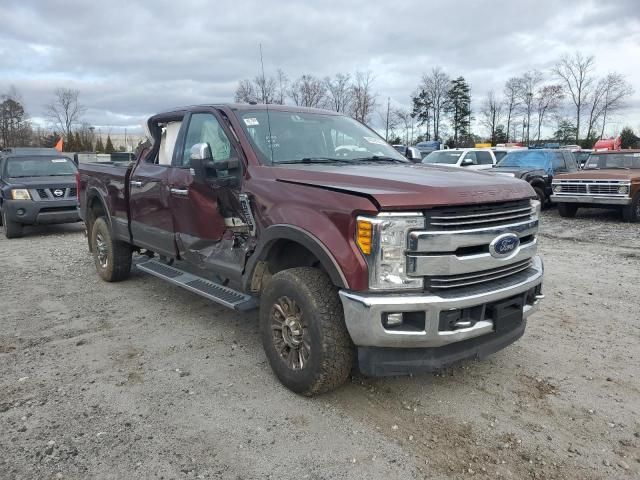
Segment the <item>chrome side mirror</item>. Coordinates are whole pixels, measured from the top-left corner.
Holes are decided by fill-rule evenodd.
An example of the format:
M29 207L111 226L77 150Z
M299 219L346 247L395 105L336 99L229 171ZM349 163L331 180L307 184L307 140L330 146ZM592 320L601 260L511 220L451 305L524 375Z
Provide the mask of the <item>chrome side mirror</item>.
M193 162L193 160L200 160L204 161L208 160L212 160L212 155L210 147L207 143L199 143L192 146L190 150L190 158Z
M422 160L422 155L419 149L415 147L407 147L406 154L406 158L415 163L420 163Z

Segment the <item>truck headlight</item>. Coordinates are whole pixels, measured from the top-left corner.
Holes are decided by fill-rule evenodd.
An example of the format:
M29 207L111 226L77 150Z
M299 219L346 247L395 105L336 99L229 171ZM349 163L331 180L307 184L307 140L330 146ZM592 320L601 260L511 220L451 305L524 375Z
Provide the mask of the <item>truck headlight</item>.
M553 188L554 192L562 192L562 185L557 184L553 186Z
M367 262L369 271L369 289L374 290L419 289L424 285L423 278L414 278L406 276L406 245L409 231L426 227L423 214L413 213L382 213L374 217L361 216L357 218L357 224L356 241Z
M619 194L623 194L625 195L629 193L629 186L623 185L618 188L618 192Z
M31 197L28 190L26 189L12 189L11 191L11 195L13 200L29 200L32 198Z
M532 199L531 201L530 199L531 205L531 207L534 209L536 217L537 215L538 217L541 213L542 206L540 201L536 199Z

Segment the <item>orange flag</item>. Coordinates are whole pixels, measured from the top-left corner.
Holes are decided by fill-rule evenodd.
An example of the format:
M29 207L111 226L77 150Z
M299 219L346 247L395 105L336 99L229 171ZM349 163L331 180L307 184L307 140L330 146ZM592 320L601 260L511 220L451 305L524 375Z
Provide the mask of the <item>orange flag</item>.
M63 148L63 140L61 137L57 143L56 142L55 148L57 151L62 152Z

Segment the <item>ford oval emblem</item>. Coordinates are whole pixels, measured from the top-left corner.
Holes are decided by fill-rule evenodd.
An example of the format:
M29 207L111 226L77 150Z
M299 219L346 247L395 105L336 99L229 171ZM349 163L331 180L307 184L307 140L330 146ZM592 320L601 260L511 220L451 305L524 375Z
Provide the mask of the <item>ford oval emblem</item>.
M508 233L497 236L490 244L489 249L490 255L496 258L504 258L515 254L519 250L520 240L518 236L512 233Z

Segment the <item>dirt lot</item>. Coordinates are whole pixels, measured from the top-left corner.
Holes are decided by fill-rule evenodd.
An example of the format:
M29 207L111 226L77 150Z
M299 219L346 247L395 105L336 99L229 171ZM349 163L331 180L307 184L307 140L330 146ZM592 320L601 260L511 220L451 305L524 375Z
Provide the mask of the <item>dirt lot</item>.
M300 398L281 387L272 375L259 344L256 315L238 315L139 272L122 284L107 284L98 280L79 225L32 229L20 240L0 239L0 478L126 478L321 479L502 478L639 478L640 466L640 225L623 224L615 213L584 211L574 220L561 220L553 209L544 213L541 242L546 267L545 302L518 343L482 362L470 362L436 375L380 379L356 378L336 393L313 399Z

